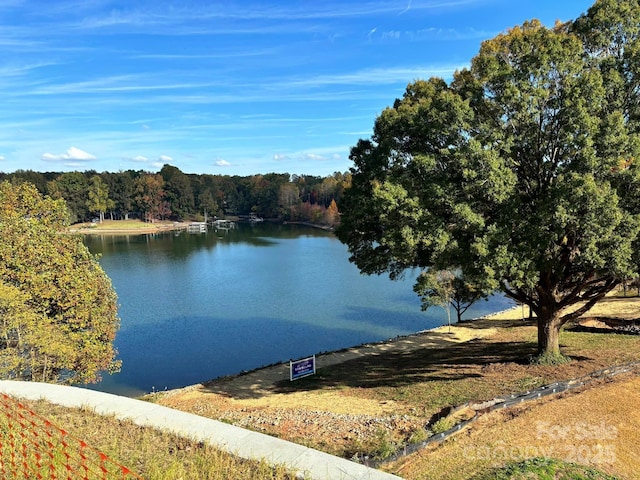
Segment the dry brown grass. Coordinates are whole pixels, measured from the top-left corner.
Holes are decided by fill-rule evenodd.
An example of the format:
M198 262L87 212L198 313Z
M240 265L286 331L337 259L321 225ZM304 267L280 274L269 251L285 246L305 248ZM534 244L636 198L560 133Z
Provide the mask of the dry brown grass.
M162 480L257 479L290 480L296 476L284 466L273 465L263 462L244 460L217 449L209 445L173 434L136 425L130 421L120 420L112 416L101 416L88 409L75 409L58 406L42 401L36 402L21 400L22 405L66 431L73 438L84 441L92 448L104 453L114 461L123 465L147 480Z
M610 474L629 479L637 478L640 471L640 459L637 455L637 447L640 443L640 414L636 408L640 399L640 378L634 373L581 390L490 413L482 417L464 431L440 445L423 450L394 464L388 465L384 468L408 479L458 479L471 478L492 468L502 466L507 462L536 457L550 457L591 466Z

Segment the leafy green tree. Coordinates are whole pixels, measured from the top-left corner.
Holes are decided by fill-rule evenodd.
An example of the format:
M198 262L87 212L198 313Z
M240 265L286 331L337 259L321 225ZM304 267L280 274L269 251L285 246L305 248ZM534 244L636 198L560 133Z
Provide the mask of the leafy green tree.
M32 184L37 188L39 192L44 193L46 190L47 178L47 174L40 173L30 170L23 170L19 169L12 173L10 177L12 183L28 182Z
M47 183L47 192L53 199L64 199L66 203L69 216L70 223L74 223L84 221L88 219L89 213L87 206L88 196L88 185L87 178L81 172L67 172L61 174L54 180Z
M203 211L203 216L205 212L209 215L217 215L219 208L218 204L215 199L209 188L205 188L198 196L198 203L200 207Z
M98 213L100 222L104 222L104 215L106 211L114 208L115 202L109 198L109 187L97 174L90 178L87 206L90 212L94 213Z
M507 296L528 305L538 317L538 351L542 361L563 361L559 346L559 331L566 323L585 313L626 277L636 275L639 228L638 189L640 177L640 139L633 113L640 100L638 89L626 88L628 99L621 104L607 93L616 91L603 67L618 51L602 47L596 56L587 37L599 38L640 24L640 15L630 20L621 14L628 2L610 0L598 2L580 21L590 36L574 33L574 24L557 25L550 29L533 20L483 43L470 68L457 72L451 85L438 78L410 83L403 97L377 117L371 140L360 140L352 150L352 184L343 199L339 238L349 246L352 261L365 273L388 273L394 279L410 268L461 271L466 279L484 291L502 290ZM638 52L637 35L616 35L626 51ZM595 19L604 4L612 8L607 33Z
M0 375L5 378L72 384L97 381L102 371L115 371L119 365L113 343L119 324L116 295L109 279L78 236L62 233L68 220L64 201L41 196L33 185L26 183L15 186L5 182L0 185L0 269Z
M134 180L136 173L130 170L113 173L104 173L100 176L107 185L109 189L109 195L112 199L114 203L112 207L113 209L111 216L113 221L114 214L119 218L127 220L133 207L134 193Z
M171 212L180 219L182 219L193 213L195 204L192 186L189 177L176 167L166 164L161 169L160 174L164 181L165 200L168 202Z

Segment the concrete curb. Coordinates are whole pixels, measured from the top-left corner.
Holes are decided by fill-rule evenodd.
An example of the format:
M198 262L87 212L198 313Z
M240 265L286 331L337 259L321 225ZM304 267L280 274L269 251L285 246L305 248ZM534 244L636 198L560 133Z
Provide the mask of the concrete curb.
M400 477L380 471L300 445L203 417L143 401L82 388L33 382L9 381L0 381L0 391L12 397L33 400L45 400L51 403L69 407L89 407L99 414L106 415L114 415L120 419L128 419L139 425L173 432L198 441L203 441L242 458L264 460L274 464L285 464L298 471L306 478L312 479L365 480L396 480Z

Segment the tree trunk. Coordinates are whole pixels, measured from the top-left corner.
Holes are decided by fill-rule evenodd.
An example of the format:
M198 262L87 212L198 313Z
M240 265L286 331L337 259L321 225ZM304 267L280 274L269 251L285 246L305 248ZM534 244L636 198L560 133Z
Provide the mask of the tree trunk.
M538 356L560 357L559 336L559 332L562 325L558 314L554 314L549 316L538 316Z

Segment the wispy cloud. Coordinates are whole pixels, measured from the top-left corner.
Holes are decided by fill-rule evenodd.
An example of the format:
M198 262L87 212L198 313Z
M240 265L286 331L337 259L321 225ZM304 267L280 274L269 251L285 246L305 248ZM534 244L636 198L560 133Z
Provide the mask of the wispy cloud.
M166 163L171 162L174 160L171 156L165 155L161 155L158 157L158 161Z
M222 159L218 159L215 163L216 166L221 167L227 167L231 166L231 163L229 161Z
M280 86L299 87L307 87L316 88L334 85L384 85L397 83L401 83L405 84L419 78L428 78L432 76L440 76L447 77L452 76L455 71L467 65L458 64L440 65L428 66L420 65L365 69L348 72L333 74L310 76L297 79L293 79L281 83Z
M450 41L471 40L481 40L495 36L499 32L473 28L474 27L460 28L451 28L429 27L416 30L388 30L378 32L377 37L383 40L406 40L412 42L420 42L430 40Z
M175 2L149 2L142 7L123 9L111 9L108 14L85 17L78 26L82 28L96 28L125 25L148 26L184 24L195 20L204 21L215 19L230 20L248 22L257 20L266 21L301 21L384 15L405 13L411 8L415 10L438 10L449 9L477 3L482 0L429 0L420 2L414 5L410 2L385 2L374 0L375 1L343 2L302 2L284 5L279 3L261 4L253 2L244 2L224 5L208 2L187 4Z
M193 90L210 87L216 85L212 82L192 83L184 83L180 82L172 83L154 83L158 81L153 73L149 75L124 75L101 78L79 82L73 82L53 84L39 87L30 93L37 95L56 95L69 93L73 94L86 93L117 93L153 91L162 90Z
M105 32L128 32L170 35L201 35L276 34L299 32L321 31L327 22L371 17L384 18L390 15L401 15L409 11L438 11L456 9L480 3L484 0L425 0L416 2L396 1L388 2L377 0L353 2L300 2L283 4L275 2L265 4L252 1L220 4L213 2L183 2L176 0L159 2L145 1L127 4L126 8L115 7L108 2L43 2L38 5L39 14L33 27L21 33L23 39L29 35L37 38L45 32L49 35L65 35L76 32L101 34ZM23 2L2 2L5 10L10 11L21 7Z

